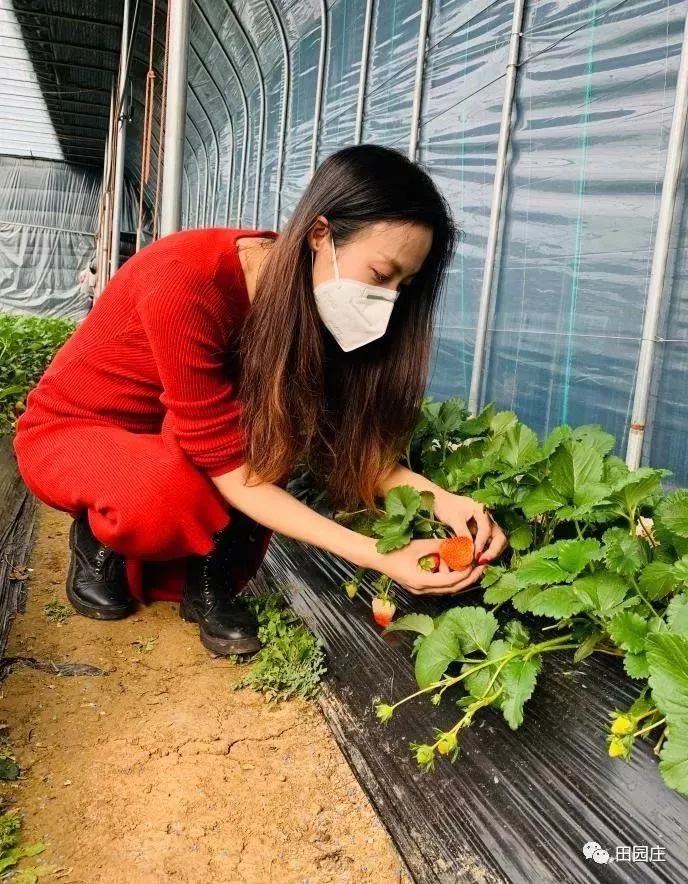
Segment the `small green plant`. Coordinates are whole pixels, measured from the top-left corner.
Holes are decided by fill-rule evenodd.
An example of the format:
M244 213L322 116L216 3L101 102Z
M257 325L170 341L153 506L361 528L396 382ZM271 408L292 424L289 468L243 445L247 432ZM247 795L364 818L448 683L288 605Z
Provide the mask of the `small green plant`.
M44 372L55 353L77 328L74 322L58 318L48 318L0 313L0 434L12 433L15 429L17 416L25 407L27 394Z
M45 849L43 844L37 843L30 845L20 845L20 833L22 825L22 819L19 813L15 811L8 811L0 814L0 873L12 868L24 857L31 857L40 853Z
M456 606L434 618L414 613L393 622L385 631L408 630L418 634L411 649L419 691L395 703L376 701L376 716L385 723L410 698L426 694L437 705L450 690L462 712L454 728L436 732L434 741L410 743L420 768L432 769L437 755L459 756L461 732L485 705L499 709L512 730L521 726L525 702L532 696L546 652L571 650L575 663L597 652L619 657L629 678L639 682L637 697L628 709L611 712L606 744L609 755L629 760L634 741L655 732L660 772L667 786L688 794L688 489L664 493L660 482L671 471L646 467L633 470L611 452L616 440L598 425L555 427L543 442L511 412L495 413L492 403L473 419L461 399L436 403L428 398L406 456L408 465L447 491L466 495L489 506L510 540L504 563L487 566L480 582L484 605ZM381 536L383 552L402 547L416 537L443 536L420 492L401 486L386 493L384 512L339 513L339 519L362 533ZM524 623L508 614L503 626L495 615L507 605L514 612L554 620L533 637ZM346 589L354 599L362 575L357 571Z
M284 699L294 696L312 698L319 692L321 680L326 671L324 651L321 644L295 614L286 608L283 596L278 591L265 591L248 600L259 621L259 638L264 644L252 660L252 667L248 674L234 685L234 689L251 688L264 692L272 699Z
M46 602L43 607L43 612L45 617L48 622L60 624L66 621L74 613L72 608L60 601L57 597L53 597Z
M157 636L150 636L145 638L133 640L131 643L140 653L150 653L156 648Z

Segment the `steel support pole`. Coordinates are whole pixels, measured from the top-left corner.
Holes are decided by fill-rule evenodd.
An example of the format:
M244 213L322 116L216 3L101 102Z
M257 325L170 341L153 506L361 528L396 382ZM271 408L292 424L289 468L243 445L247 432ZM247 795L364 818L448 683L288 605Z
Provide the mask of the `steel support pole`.
M111 93L108 133L106 144L103 173L101 188L101 208L99 224L99 233L97 247L97 273L94 300L99 296L105 285L108 266L108 245L110 241L111 208L110 191L112 152L114 133L115 87L114 81Z
M420 130L420 121L422 105L425 58L429 19L430 0L422 0L421 13L417 51L414 91L410 139L408 156L415 163Z
M190 8L190 0L170 0L168 7L170 21L168 55L168 77L166 94L164 98L166 105L166 124L164 136L163 171L160 222L160 231L161 237L180 229L181 217L181 198L186 118L187 74Z
M373 4L374 0L367 0L365 12L363 34L363 39L357 100L354 140L354 144L360 144L362 136L366 90L369 66L370 44Z
M667 155L650 276L636 379L632 414L626 456L626 465L631 469L637 469L640 464L643 445L655 354L656 336L665 288L667 264L676 199L680 180L681 165L688 114L688 16L684 23L683 42L676 87L673 114L667 149Z
M310 165L310 173L312 177L317 165L317 155L322 113L325 71L325 63L329 32L328 23L328 12L326 0L321 0L321 29L315 103Z
M475 415L479 410L484 367L488 320L491 303L493 280L504 190L504 183L511 126L511 119L517 72L517 67L525 0L515 0L512 21L512 26L506 71L505 88L502 110L490 217L476 335L468 405L471 414Z
M284 81L284 99L282 103L279 130L279 141L277 161L275 210L273 225L273 230L278 231L281 211L281 193L283 180L285 151L290 91L291 67L290 51L284 26L273 0L266 0L271 12L274 17L281 44L283 59Z
M120 254L120 239L122 204L123 200L126 126L126 120L125 95L127 83L127 75L129 48L129 38L130 0L124 0L123 9L123 18L116 108L118 108L116 123L116 151L114 159L114 176L112 200L112 220L110 252L109 277L113 276L119 266Z

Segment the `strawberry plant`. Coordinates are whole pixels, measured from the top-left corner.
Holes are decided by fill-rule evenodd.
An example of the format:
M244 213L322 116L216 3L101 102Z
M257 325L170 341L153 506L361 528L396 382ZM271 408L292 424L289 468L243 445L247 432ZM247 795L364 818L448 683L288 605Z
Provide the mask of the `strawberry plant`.
M75 324L64 319L36 317L0 313L0 434L6 434L14 431L18 412L24 410L26 396L31 388L39 379L57 350L75 330Z
M419 691L394 703L375 701L375 712L382 722L388 721L402 703L423 695L437 705L449 691L462 711L454 728L436 732L433 741L410 743L420 768L431 769L438 753L454 759L460 755L461 733L484 706L498 709L512 730L522 724L525 705L534 692L547 652L569 650L575 663L597 652L619 656L627 676L638 683L637 697L628 709L612 709L606 738L608 755L629 760L635 740L654 736L660 772L668 786L688 795L688 489L665 494L660 485L669 470L644 467L630 471L623 460L611 453L615 438L597 425L555 427L543 441L511 412L495 413L492 403L473 419L460 399L438 403L426 398L419 423L406 453L407 464L442 488L484 502L509 537L503 563L487 566L479 587L483 604L455 606L436 617L412 613L391 623L384 632L408 630L417 634L411 650ZM386 493L384 510L337 515L357 530L379 538L378 551L397 549L418 537L448 538L450 532L432 517L433 494L402 486ZM517 614L543 618L542 635L533 634ZM453 562L450 554L439 553L454 570L473 558L467 547ZM468 537L440 543L470 546Z

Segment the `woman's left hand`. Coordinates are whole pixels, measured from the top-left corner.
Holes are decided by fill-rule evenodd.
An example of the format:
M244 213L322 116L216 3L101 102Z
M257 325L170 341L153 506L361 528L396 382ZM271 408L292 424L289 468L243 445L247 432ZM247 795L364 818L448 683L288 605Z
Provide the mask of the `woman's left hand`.
M508 545L507 537L500 527L494 520L484 505L467 496L463 496L441 489L435 496L434 512L437 518L448 525L457 535L472 536L467 523L472 517L478 529L474 539L475 557L478 565L485 565L499 556Z

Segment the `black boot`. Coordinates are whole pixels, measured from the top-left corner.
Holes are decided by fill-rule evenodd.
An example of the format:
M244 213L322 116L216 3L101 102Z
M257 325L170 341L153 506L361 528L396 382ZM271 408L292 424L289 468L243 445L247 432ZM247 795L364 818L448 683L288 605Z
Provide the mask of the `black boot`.
M69 533L69 545L72 552L66 586L67 596L77 613L96 619L122 619L133 611L134 601L129 592L126 578L124 557L100 542L92 533L85 513L73 521Z
M179 614L184 620L199 623L201 643L209 650L220 655L253 654L263 646L258 637L258 620L241 594L236 592L232 575L232 554L236 555L235 549L234 524L214 534L215 547L207 556L188 556L186 580Z

